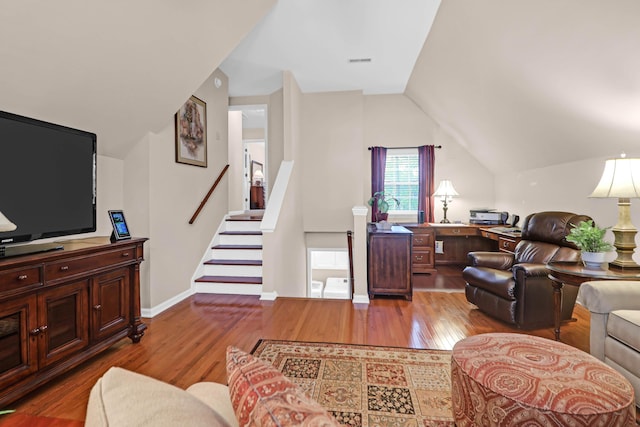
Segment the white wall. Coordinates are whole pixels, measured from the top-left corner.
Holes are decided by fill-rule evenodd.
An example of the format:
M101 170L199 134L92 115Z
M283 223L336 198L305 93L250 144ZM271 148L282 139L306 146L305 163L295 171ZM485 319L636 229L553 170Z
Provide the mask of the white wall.
M243 134L242 125L242 111L228 111L228 159L229 169L227 173L229 204L229 211L240 211L244 209L243 196L244 170L243 164L244 160L242 134Z
M459 220L467 223L469 217L469 209L492 204L494 196L493 175L473 157L453 138L420 109L411 99L404 95L379 95L375 96L365 96L364 133L365 148L370 146L401 147L417 147L423 145L442 145L442 148L435 151L435 187L443 179L450 179L461 196L450 203L447 218L452 221ZM362 175L366 198L358 202L365 205L371 194L371 184L370 151L365 149L364 156L365 171ZM434 212L436 223L443 218L442 202L438 199L434 203ZM400 217L393 217L389 219L400 221L408 219ZM415 215L408 220L415 221Z
M166 118L166 127L157 134L149 134L135 146L125 160L125 213L131 212L135 222L132 226L134 234L149 237L145 256L147 260L141 267L149 270L149 275L142 278L141 306L146 309L152 309L172 300L188 295L190 291L191 277L221 220L228 211L228 177L224 177L193 225L187 223L227 162L228 148L228 112L227 77L217 69L193 94L205 102L207 110L207 156L208 166L204 168L175 162L175 133L173 116ZM222 79L222 87L216 88L213 82L214 76Z
M548 210L567 211L591 216L598 225L602 227L614 226L617 221L617 199L592 199L588 197L598 184L604 168L606 158L597 158L568 163L537 169L521 171L515 174L496 175L496 206L503 210L520 215L522 224L525 216L531 213ZM640 200L631 200L632 221L636 228L640 227ZM606 236L611 243L615 239L610 230ZM636 252L634 259L640 263L640 252ZM636 236L636 245L640 242L639 236Z
M298 297L306 296L306 249L304 240L303 223L302 194L305 190L301 178L302 171L299 146L302 140L300 125L301 101L303 96L293 76L289 73L284 73L283 82L282 134L285 160L293 163L293 167L275 232L263 234L263 293L272 293L283 296ZM277 189L277 177L274 181L274 193ZM265 220L269 212L268 205Z
M366 173L363 163L363 128L363 97L361 92L347 92L304 94L301 112L302 143L298 146L302 151L302 164L304 228L308 232L345 232L352 227L353 220L351 208L363 203L362 175Z

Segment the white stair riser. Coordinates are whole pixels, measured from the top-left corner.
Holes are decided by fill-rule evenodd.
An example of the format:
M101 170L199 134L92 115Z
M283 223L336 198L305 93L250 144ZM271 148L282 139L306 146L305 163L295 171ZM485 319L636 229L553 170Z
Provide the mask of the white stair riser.
M211 259L230 260L262 260L262 250L228 249L211 249Z
M227 276L250 277L262 277L262 266L250 266L242 265L244 266L232 265L204 265L204 275L215 276Z
M260 226L261 222L257 221L225 221L225 231L260 231Z
M220 244L227 245L262 245L262 235L228 235L220 234Z
M241 284L233 283L213 283L195 282L195 292L198 293L231 294L236 295L262 295L262 285Z

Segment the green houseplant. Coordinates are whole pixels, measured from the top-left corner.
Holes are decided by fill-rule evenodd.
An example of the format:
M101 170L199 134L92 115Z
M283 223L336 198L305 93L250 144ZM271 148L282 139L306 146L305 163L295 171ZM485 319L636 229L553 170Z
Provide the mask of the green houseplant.
M386 221L388 217L388 211L390 207L390 202L394 202L396 207L399 207L399 202L396 198L387 196L385 195L384 191L380 191L373 194L371 198L367 201L368 205L372 207L372 221L377 222L385 220Z
M606 253L613 249L613 245L604 240L605 233L611 227L601 228L595 225L592 220L588 221L582 221L577 225L571 224L572 228L569 235L566 238L567 241L575 244L582 250L582 260L586 267L595 268L599 268L605 261Z

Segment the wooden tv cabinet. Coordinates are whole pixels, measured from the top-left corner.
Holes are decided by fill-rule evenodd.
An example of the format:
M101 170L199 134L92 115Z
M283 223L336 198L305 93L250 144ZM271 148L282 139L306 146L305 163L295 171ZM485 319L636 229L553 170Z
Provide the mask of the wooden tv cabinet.
M50 252L0 259L0 409L50 380L66 372L127 336L135 343L139 342L146 328L140 317L140 295L139 266L143 259L143 244L148 239L140 238L110 243L109 238L99 237L62 242L63 249Z

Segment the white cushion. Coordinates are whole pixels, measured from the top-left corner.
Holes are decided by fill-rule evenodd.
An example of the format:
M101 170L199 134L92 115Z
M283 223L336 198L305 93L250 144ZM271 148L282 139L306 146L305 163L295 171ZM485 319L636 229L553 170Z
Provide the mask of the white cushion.
M195 426L228 426L227 421L219 414L201 400L186 391L155 379L120 368L112 367L98 381L91 390L85 423L86 427L106 426L131 427L137 426L172 427L184 425Z

